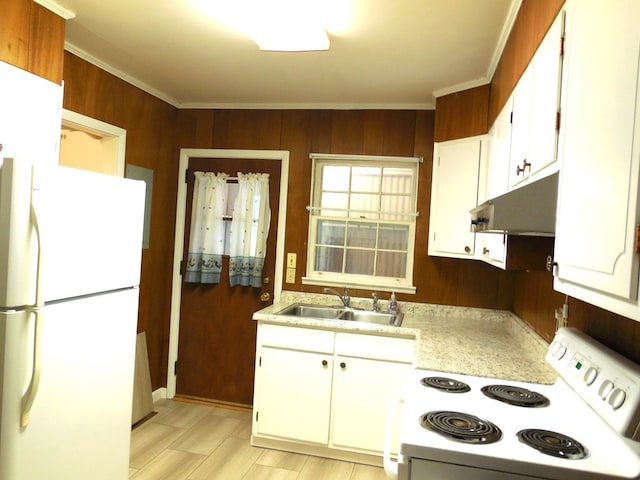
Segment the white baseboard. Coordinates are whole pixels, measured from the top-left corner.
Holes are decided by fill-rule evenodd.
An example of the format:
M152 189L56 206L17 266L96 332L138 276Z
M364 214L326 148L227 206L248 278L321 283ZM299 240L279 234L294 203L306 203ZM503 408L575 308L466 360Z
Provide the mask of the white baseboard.
M167 398L167 388L165 387L161 387L152 392L152 396L154 403L160 400L163 400Z

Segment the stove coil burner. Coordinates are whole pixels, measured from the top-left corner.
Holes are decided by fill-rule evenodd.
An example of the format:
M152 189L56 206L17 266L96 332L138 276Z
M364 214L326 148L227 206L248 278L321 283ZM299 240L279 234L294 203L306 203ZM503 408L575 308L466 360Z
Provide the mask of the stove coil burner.
M511 405L526 407L544 407L549 405L549 399L540 393L519 387L507 385L489 385L481 388L481 390L487 397L504 402Z
M563 434L551 431L538 429L525 429L517 433L518 439L523 443L545 454L553 456L572 460L585 458L588 454L586 449L576 440Z
M425 414L420 417L420 423L423 427L449 439L463 443L476 444L488 444L496 442L502 438L502 432L496 425L488 421L472 415L453 411L432 411Z
M451 393L464 393L470 391L470 387L465 383L460 381L445 377L437 376L432 376L430 377L426 377L421 379L421 384L425 386L435 388L435 389Z

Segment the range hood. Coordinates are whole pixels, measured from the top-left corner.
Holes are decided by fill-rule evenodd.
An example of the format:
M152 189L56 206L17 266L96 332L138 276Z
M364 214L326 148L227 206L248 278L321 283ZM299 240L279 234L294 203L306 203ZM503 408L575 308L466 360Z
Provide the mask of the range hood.
M554 236L556 219L558 180L560 174L556 173L492 199L471 210L471 230L475 232L502 233L525 235Z

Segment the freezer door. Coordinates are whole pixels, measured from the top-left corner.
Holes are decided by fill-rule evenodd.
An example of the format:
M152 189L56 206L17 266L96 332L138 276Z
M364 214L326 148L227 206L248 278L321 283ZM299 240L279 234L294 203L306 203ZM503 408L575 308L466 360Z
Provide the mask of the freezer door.
M0 174L0 196L2 200L0 209L0 268L5 265L7 273L0 278L0 308L35 304L35 252L40 250L42 257L40 272L42 276L43 300L48 302L138 285L140 276L145 184L141 182L64 167L39 165L32 167L19 159L4 159ZM32 221L38 221L40 235L35 235Z
M130 289L116 293L94 296L47 306L44 310L41 343L41 371L39 388L30 413L30 420L25 429L20 427L20 406L31 377L34 320L30 314L21 312L0 313L0 436L0 478L4 480L51 479L80 480L127 480L128 473L138 294L138 289Z

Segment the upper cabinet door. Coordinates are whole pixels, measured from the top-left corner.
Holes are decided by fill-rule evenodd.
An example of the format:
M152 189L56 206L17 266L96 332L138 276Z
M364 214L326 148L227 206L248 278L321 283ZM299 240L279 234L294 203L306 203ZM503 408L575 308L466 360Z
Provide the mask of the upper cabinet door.
M489 132L489 148L485 165L481 165L481 182L479 187L478 204L481 204L487 200L497 197L507 192L509 187L509 164L511 144L511 117L513 98L509 98L503 109L497 117Z
M486 149L486 136L481 136L445 142L436 143L434 154L428 255L464 258L473 257L475 252L475 235L470 228L470 210L477 205L480 158Z
M566 40L563 79L563 113L559 151L562 167L560 180L555 252L557 266L554 286L558 290L620 314L640 319L638 304L638 254L634 252L635 226L639 221L638 202L638 182L640 158L640 110L639 91L640 25L640 3L636 0L622 0L604 3L599 0L568 1L566 8Z
M556 171L558 127L557 117L559 109L562 56L562 40L564 29L564 19L562 13L553 23L514 90L509 178L509 187L516 187L528 180L542 175L543 170L550 174Z

